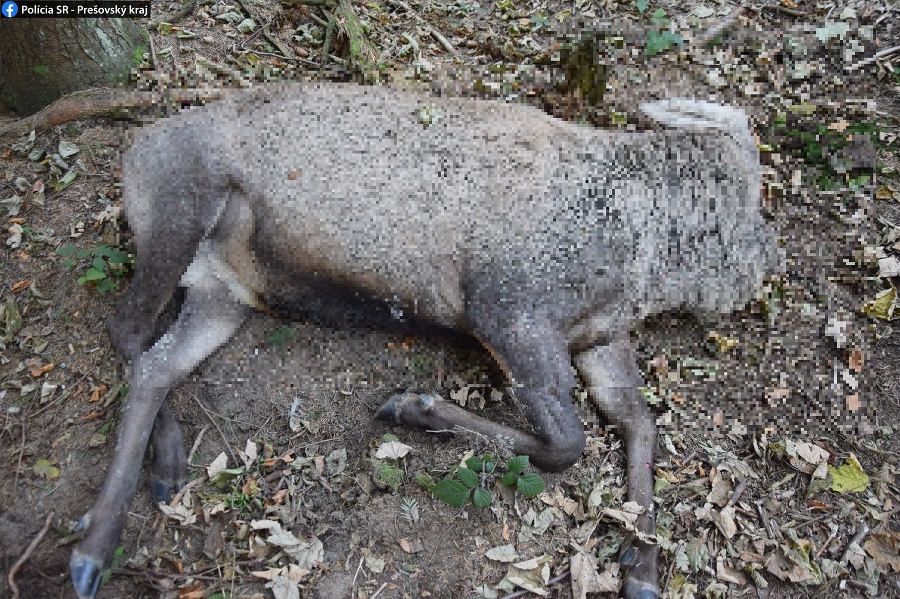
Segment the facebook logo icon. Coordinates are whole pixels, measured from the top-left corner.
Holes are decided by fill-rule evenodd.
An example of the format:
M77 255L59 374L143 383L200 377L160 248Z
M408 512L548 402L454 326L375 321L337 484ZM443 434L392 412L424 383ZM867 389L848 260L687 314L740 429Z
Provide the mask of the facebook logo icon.
M5 17L10 18L15 16L19 10L18 5L12 1L8 1L3 3L1 11L4 18Z

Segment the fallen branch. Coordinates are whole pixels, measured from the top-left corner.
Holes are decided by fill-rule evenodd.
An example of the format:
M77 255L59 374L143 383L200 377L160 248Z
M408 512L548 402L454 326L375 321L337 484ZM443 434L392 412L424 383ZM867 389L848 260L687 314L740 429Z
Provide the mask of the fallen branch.
M223 89L170 89L163 92L140 92L116 91L105 88L94 88L75 92L59 99L36 113L5 125L0 125L0 138L11 133L26 133L32 130L41 131L76 120L91 118L115 116L121 110L131 108L146 108L162 102L179 103L187 103L204 102L220 98L227 92Z
M852 71L885 58L890 55L900 51L900 46L895 46L879 51L871 57L863 60L848 67L845 70Z
M746 12L746 8L742 6L737 8L724 18L714 25L702 33L697 36L691 45L694 47L700 47L705 45L735 25L738 21L738 17Z
M9 572L7 578L7 582L12 594L12 599L17 599L20 595L19 590L15 582L15 576L17 572L21 567L30 557L48 531L53 517L55 514L52 510L48 515L43 526L25 551L12 567Z

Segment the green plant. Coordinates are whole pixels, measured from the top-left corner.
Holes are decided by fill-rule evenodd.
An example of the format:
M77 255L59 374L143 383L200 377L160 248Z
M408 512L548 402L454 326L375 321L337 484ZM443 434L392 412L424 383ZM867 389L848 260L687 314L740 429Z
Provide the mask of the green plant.
M417 500L413 498L406 498L401 501L400 507L401 517L410 522L415 522L418 518L418 511L419 505Z
M670 31L669 28L671 20L667 18L666 13L663 9L656 9L650 16L649 21L656 27L647 32L646 53L651 56L665 51L677 45L681 45L685 42L681 36ZM637 0L632 4L642 16L648 10L649 0Z
M83 276L79 277L78 283L82 285L92 285L99 293L104 294L114 290L116 285L115 281L126 273L133 262L133 257L127 253L105 246L99 246L88 249L79 249L74 245L68 244L59 248L55 254L62 256L73 256L72 260L66 261L65 266L72 269L82 260L91 258L90 265Z
M120 568L124 566L127 560L124 546L120 546L115 549L109 567L104 572L102 577L101 584L106 584L110 578L113 571L111 570Z
M288 342L294 339L295 333L291 327L286 325L281 325L266 332L265 337L266 344L276 347L282 347Z
M487 507L492 501L492 496L485 483L497 478L496 465L489 454L481 457L474 457L467 459L464 466L457 467L453 474L437 483L431 490L433 495L448 504L457 507L462 506L471 497L473 504L477 507ZM516 456L509 460L506 467L506 472L499 477L499 483L507 486L514 487L517 492L527 497L536 496L545 489L545 483L537 473L523 473L529 464L529 456ZM453 480L454 474L459 480Z

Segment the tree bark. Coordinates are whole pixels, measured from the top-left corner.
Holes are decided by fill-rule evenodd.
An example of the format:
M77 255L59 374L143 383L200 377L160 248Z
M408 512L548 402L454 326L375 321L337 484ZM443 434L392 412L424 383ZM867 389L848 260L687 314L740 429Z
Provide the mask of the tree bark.
M112 86L127 77L132 67L139 63L147 43L147 33L135 23L126 19L70 19L34 18L34 19L6 19L0 39L0 100L20 115L31 114L64 95L80 89Z

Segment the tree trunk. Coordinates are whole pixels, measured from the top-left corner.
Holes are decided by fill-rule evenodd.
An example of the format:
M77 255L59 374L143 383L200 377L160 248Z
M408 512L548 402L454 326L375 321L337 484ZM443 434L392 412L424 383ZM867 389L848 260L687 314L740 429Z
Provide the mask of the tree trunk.
M19 18L5 20L0 41L0 101L22 116L35 112L63 95L81 89L111 86L128 76L131 68L139 63L146 46L147 34L140 26L127 19L63 19L44 18L24 19Z

